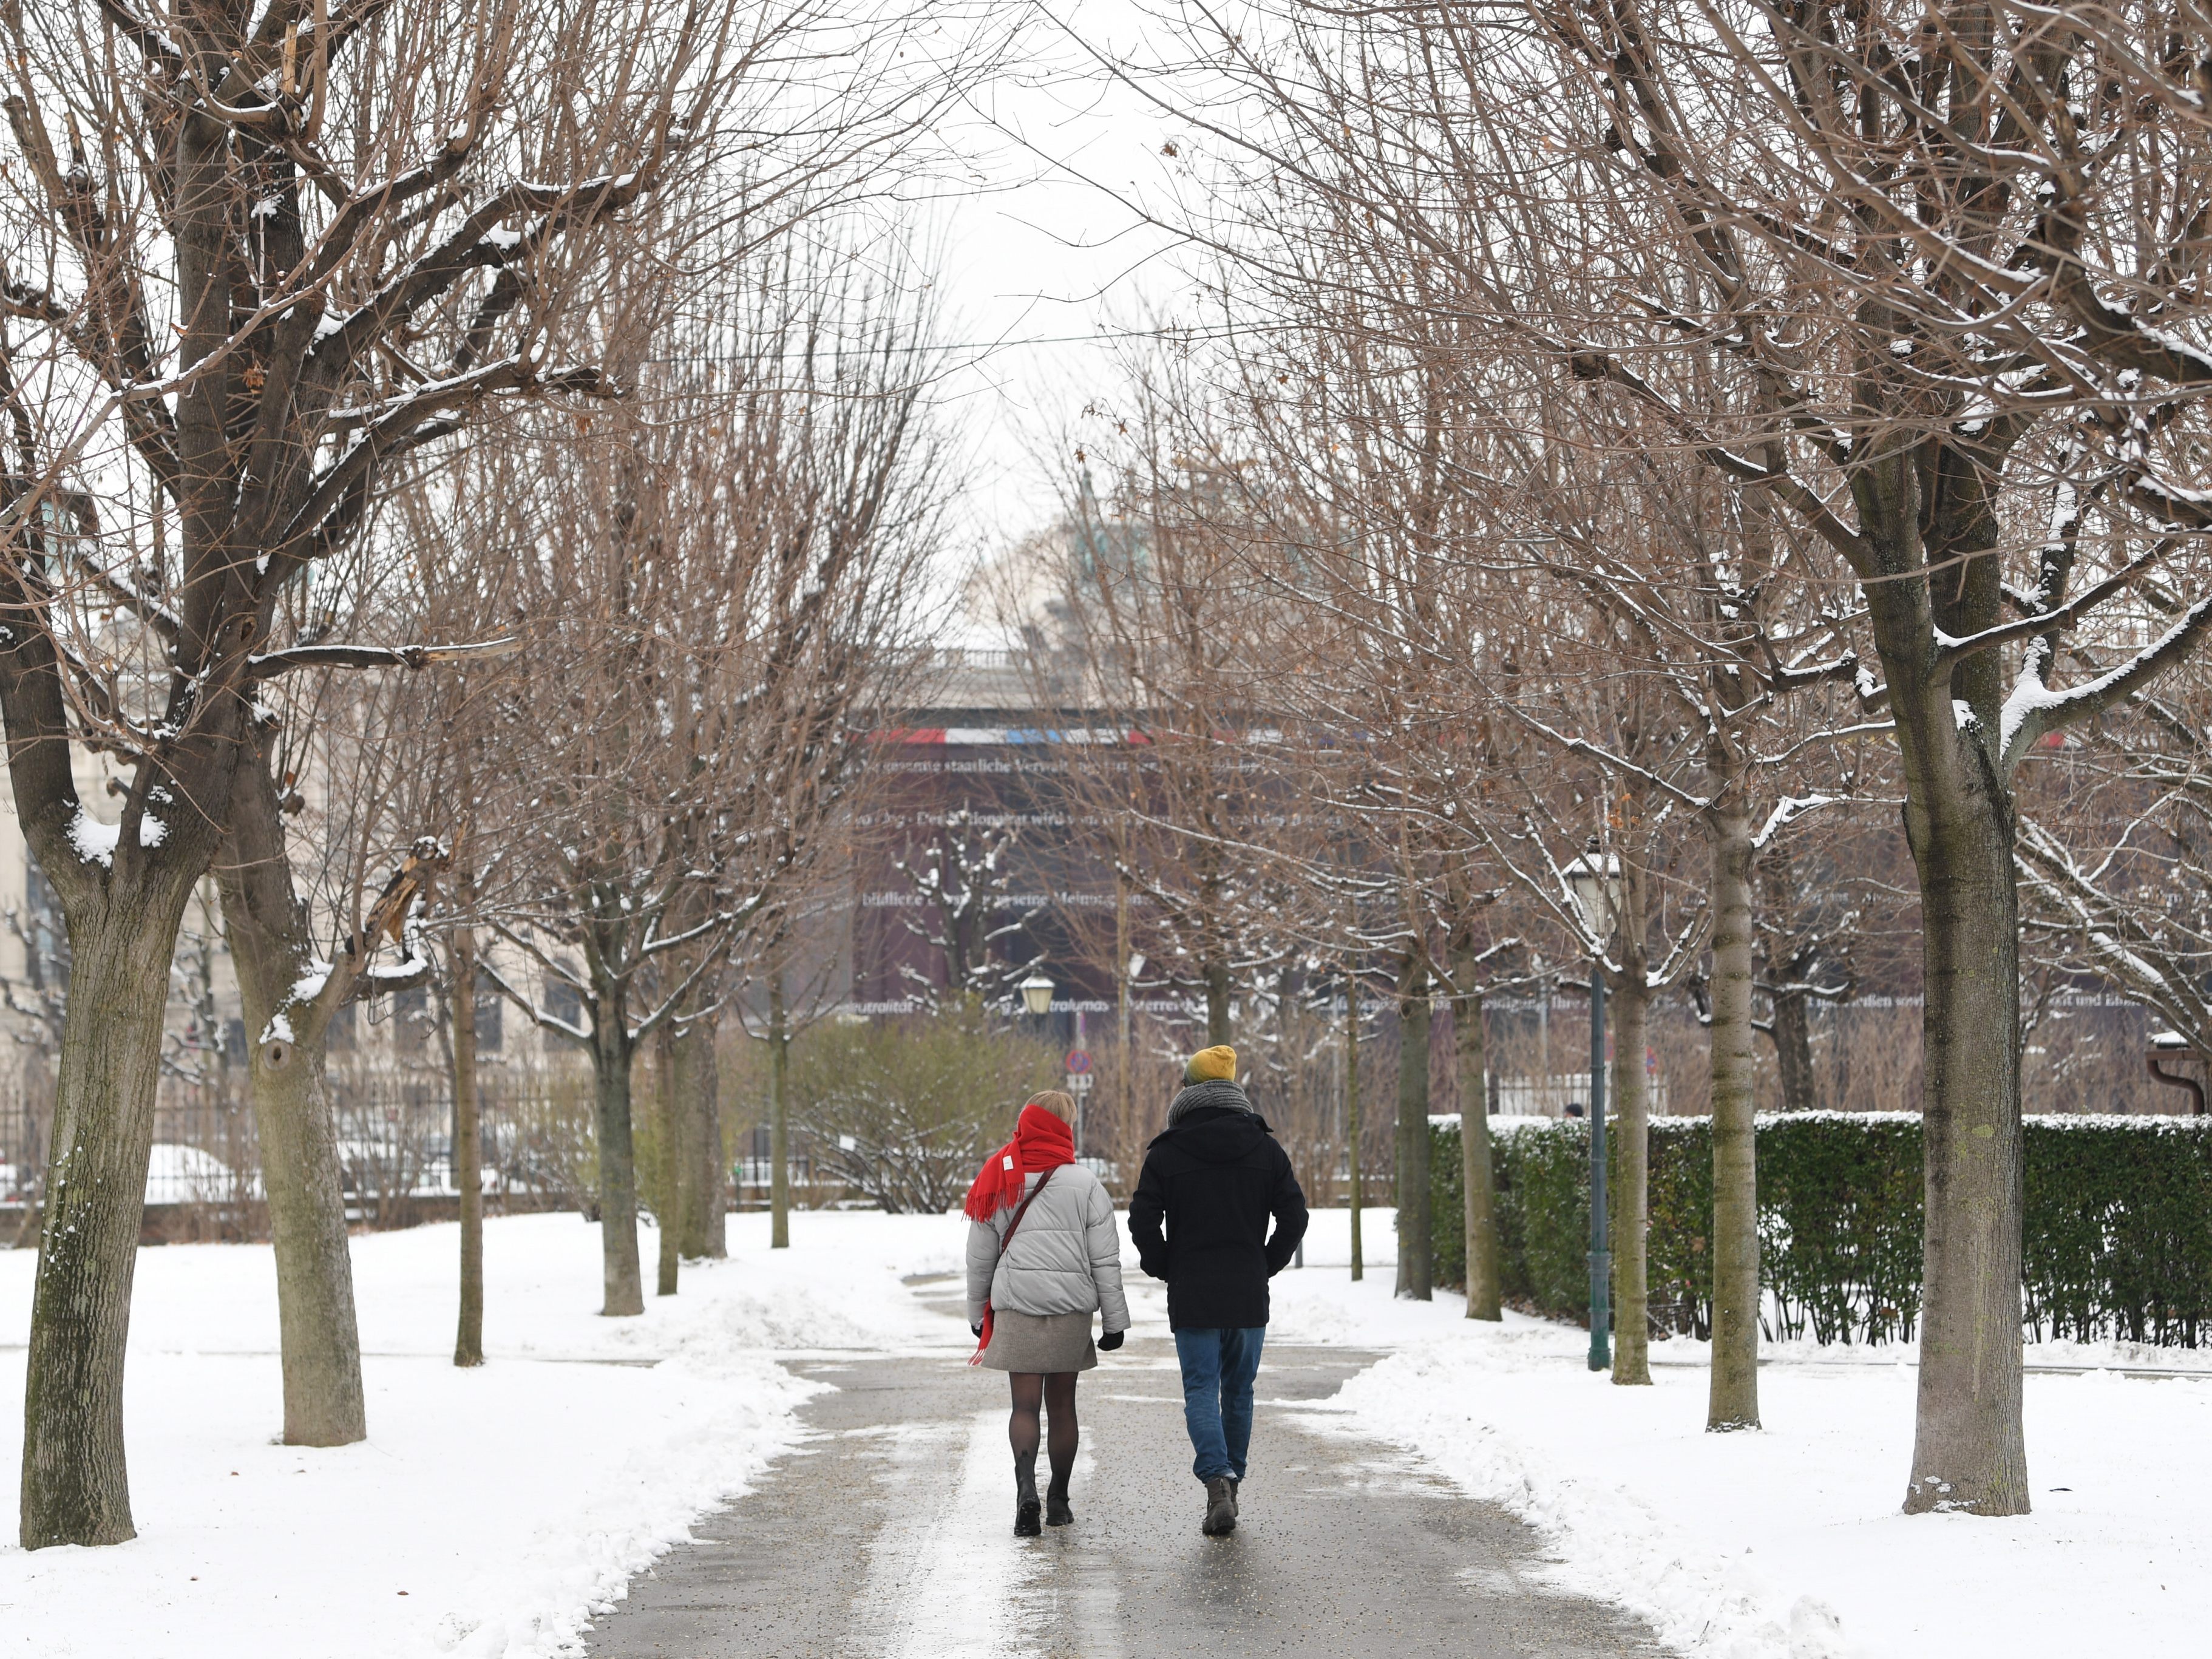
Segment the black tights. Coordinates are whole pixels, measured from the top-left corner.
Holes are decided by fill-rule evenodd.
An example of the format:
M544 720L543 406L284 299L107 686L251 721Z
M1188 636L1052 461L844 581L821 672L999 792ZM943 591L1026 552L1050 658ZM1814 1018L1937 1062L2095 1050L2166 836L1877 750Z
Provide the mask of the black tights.
M1066 1498L1079 1443L1079 1426L1075 1402L1078 1372L1045 1374L1011 1372L1012 1400L1009 1439L1018 1471L1033 1471L1039 1447L1041 1407L1048 1413L1049 1492Z

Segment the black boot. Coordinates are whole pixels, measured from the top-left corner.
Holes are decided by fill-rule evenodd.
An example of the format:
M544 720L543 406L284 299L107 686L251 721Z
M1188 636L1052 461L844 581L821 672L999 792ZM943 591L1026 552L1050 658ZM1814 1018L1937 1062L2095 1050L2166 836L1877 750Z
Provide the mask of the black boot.
M1214 1477L1206 1482L1207 1506L1201 1530L1207 1536L1224 1535L1234 1531L1237 1523L1234 1494L1234 1483L1226 1477Z
M1066 1484L1056 1480L1048 1483L1045 1495L1044 1523L1051 1527L1064 1527L1072 1524L1073 1517Z
M1035 1480L1035 1458L1032 1455L1026 1458L1017 1458L1017 1509L1013 1530L1017 1537L1036 1537L1041 1534L1040 1514L1041 1505Z
M1239 1516L1239 1496L1241 1489L1241 1480L1232 1477L1229 1480L1229 1494L1231 1512L1232 1516Z

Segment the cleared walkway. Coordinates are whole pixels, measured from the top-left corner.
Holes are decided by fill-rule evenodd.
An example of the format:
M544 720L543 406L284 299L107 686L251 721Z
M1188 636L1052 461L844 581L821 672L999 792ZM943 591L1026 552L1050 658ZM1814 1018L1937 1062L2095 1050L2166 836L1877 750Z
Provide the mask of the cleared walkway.
M1076 1523L1030 1541L1013 1539L1011 1460L1005 1440L1006 1381L950 1355L799 1364L794 1369L836 1385L807 1410L814 1437L750 1496L693 1529L702 1542L666 1555L592 1635L589 1651L609 1659L1154 1659L1154 1656L1544 1656L1544 1659L1657 1655L1645 1632L1617 1611L1552 1590L1535 1534L1498 1509L1464 1499L1395 1450L1352 1435L1324 1401L1376 1356L1339 1349L1271 1345L1261 1374L1253 1460L1237 1533L1218 1540L1200 1534L1201 1486L1191 1475L1171 1345L1134 1340L1082 1380L1084 1448L1073 1490ZM957 1315L939 1285L916 1291Z

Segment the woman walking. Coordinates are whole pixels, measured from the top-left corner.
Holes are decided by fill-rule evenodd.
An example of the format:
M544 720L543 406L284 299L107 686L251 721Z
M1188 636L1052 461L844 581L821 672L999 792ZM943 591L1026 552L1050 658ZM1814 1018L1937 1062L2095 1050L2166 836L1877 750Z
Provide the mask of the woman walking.
M1091 1314L1103 1314L1099 1348L1119 1348L1130 1320L1121 1281L1120 1233L1110 1200L1095 1175L1076 1164L1069 1122L1076 1106L1068 1094L1045 1091L1024 1105L1013 1139L984 1162L963 1206L969 1221L967 1250L968 1312L980 1346L971 1363L1010 1373L1012 1401L1009 1431L1017 1480L1016 1536L1039 1536L1041 1524L1070 1525L1069 1482L1079 1439L1075 1401L1078 1373L1097 1364L1091 1338ZM1049 1419L1049 1483L1041 1505L1035 1478L1042 1408Z

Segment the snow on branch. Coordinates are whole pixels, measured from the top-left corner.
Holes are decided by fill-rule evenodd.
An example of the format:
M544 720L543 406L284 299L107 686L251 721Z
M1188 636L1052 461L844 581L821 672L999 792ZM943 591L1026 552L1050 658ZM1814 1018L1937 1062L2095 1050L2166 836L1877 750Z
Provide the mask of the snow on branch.
M410 645L388 647L348 645L303 645L249 658L249 677L258 681L298 668L348 668L402 667L418 670L430 665L494 659L511 655L521 648L521 640L512 636L484 641L450 646Z
M1776 835L1798 818L1822 807L1842 803L1845 798L1819 794L1801 798L1785 797L1778 802L1766 821L1753 839L1753 851L1763 851Z
M2127 660L2087 683L2061 691L2051 691L2034 673L2024 671L2002 708L1997 750L2000 768L2008 772L2042 737L2053 731L2088 720L2130 697L2187 657L2212 622L2212 593L2191 606L2161 637Z
M501 995L527 1015L538 1027L580 1044L590 1044L593 1033L580 1022L571 1022L538 1006L528 993L507 978L493 961L487 957L478 960L479 971ZM588 996L580 998L580 1006L589 1006ZM568 975L562 975L565 982L574 983ZM504 936L507 936L505 929L497 929Z
M1939 678L1967 657L1982 651L2075 627L2084 615L2118 594L2170 556L2180 544L2179 537L2163 538L2155 547L2065 604L1958 638L1934 630L1938 652L1936 672Z

